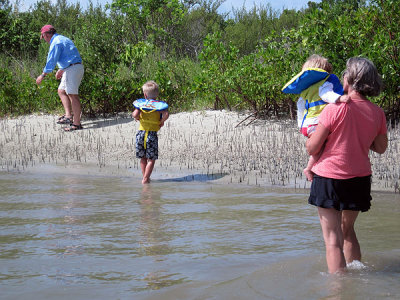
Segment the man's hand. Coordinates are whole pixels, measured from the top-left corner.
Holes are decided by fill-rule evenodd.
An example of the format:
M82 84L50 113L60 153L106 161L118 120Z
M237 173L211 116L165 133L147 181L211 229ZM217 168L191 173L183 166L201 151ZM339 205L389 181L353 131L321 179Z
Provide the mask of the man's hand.
M60 69L56 72L55 76L57 80L61 79L62 76L64 72L64 70Z
M42 74L38 76L36 80L37 85L40 85L45 76Z

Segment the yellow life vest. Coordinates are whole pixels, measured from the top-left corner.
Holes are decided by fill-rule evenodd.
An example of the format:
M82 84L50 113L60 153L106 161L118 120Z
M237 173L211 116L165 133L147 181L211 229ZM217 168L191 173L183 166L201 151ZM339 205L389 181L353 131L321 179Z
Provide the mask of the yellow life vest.
M140 117L140 125L139 130L146 131L145 133L144 142L144 147L146 150L146 142L149 130L150 131L159 131L160 127L160 120L161 116L159 111L149 111L141 110Z
M283 92L289 94L299 94L305 102L305 109L301 126L302 127L306 119L313 119L319 116L321 112L327 104L327 103L322 100L319 95L319 88L327 81L332 84L334 93L343 95L343 88L338 77L337 76L329 73L322 69L316 68L307 68L291 79L282 89Z
M319 89L323 84L329 76L326 77L326 78L312 85L308 88L304 90L300 93L300 95L306 102L305 109L306 107L305 114L304 118L312 118L316 117L321 113L323 109L327 104L327 103L322 100L319 95Z

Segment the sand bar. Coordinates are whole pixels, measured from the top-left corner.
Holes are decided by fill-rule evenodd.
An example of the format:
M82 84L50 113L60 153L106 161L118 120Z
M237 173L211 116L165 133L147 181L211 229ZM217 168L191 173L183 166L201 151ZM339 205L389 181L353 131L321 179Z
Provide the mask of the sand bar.
M249 114L223 111L199 111L195 112L172 114L166 124L159 132L159 157L152 177L158 179L175 177L184 178L213 178L215 182L267 186L298 188L308 188L310 184L301 172L309 159L304 147L305 139L297 130L295 121L287 120L256 120L248 119L243 122ZM33 166L44 164L53 164L69 166L87 166L131 176L140 176L138 160L135 156L135 135L139 124L127 113L115 117L94 119L83 119L84 130L64 133L62 125L56 124L57 115L31 115L14 118L0 118L0 170L8 172L22 171ZM389 147L385 154L370 153L373 170L373 191L399 192L400 178L400 134L397 127L389 130Z

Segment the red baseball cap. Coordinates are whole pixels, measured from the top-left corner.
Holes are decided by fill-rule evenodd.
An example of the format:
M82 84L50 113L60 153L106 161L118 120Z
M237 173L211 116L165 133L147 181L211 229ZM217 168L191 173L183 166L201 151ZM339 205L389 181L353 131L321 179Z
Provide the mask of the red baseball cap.
M55 30L55 28L51 25L44 25L41 29L41 33L44 34L42 33L48 32L53 29Z

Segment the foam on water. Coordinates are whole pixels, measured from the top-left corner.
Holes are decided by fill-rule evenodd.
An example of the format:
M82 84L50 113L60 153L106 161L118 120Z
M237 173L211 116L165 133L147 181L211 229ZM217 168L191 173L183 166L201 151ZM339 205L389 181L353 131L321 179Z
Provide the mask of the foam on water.
M363 270L368 268L367 266L360 261L356 260L355 260L350 263L349 263L346 265L349 270Z

